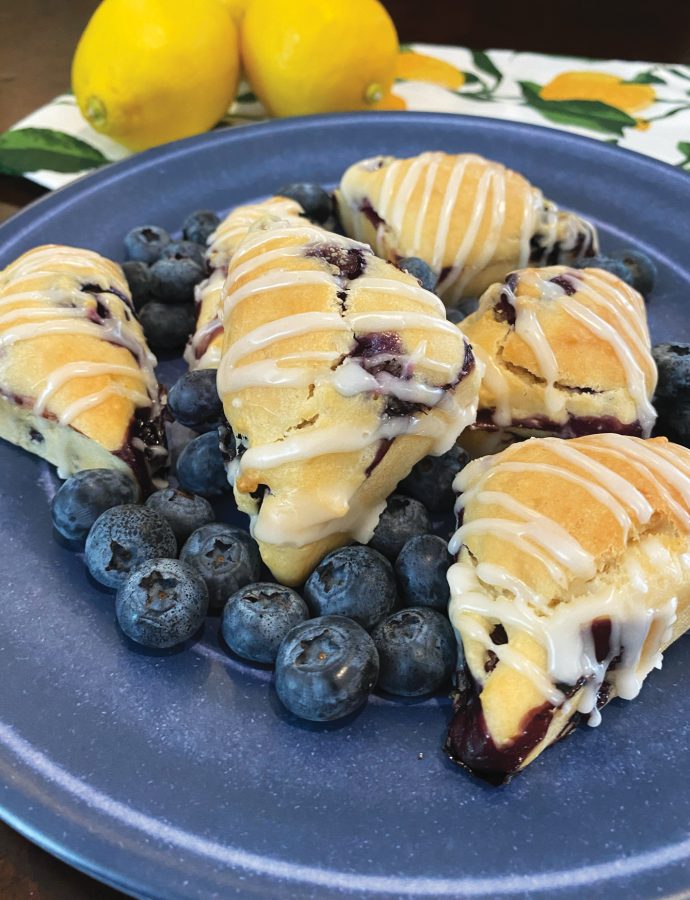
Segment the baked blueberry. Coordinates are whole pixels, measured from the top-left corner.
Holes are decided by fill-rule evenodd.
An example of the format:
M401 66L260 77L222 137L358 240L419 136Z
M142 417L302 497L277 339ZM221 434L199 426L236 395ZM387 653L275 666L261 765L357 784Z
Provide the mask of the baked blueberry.
M350 546L333 551L326 556L307 579L304 589L304 596L314 616L332 615L347 616L369 630L394 608L397 598L395 582L392 566L381 554L369 547L361 546Z
M155 301L150 301L139 311L139 319L147 340L152 347L158 350L172 350L180 348L184 345L194 328L196 316L193 304L180 304L172 305Z
M221 420L223 409L216 385L217 373L215 369L198 369L183 374L168 392L168 409L175 419L182 424L199 432L204 432L218 427Z
M306 621L293 627L284 638L278 650L275 668L275 686L279 699L295 715L308 720L323 722L336 720L353 712L364 704L378 677L379 667L377 651L371 638L363 628L351 619L335 615L329 615Z
M190 259L197 263L204 273L206 269L206 263L204 255L205 248L198 243L188 240L172 241L164 247L161 255L161 259L172 259L177 260Z
M457 653L456 640L448 618L428 606L400 610L391 614L374 629L371 635L378 652L380 664L378 687L391 694L410 697L433 693L448 683L456 664Z
M154 281L154 289L155 295L160 302L167 304L191 303L194 298L194 288L205 276L204 268L192 259L187 257L177 258L161 258L154 263L151 268L151 274Z
M170 241L170 235L165 229L154 225L143 225L133 229L125 235L124 244L128 259L143 262L150 265L160 258L163 249Z
M446 541L436 535L424 534L413 537L405 543L395 563L395 571L400 589L403 605L410 607L424 606L433 608L445 613L450 599L450 591L447 579L447 572L452 562L452 558L448 552Z
M261 561L257 545L248 533L241 529L222 523L213 523L203 526L192 533L183 546L179 558L197 570L206 582L209 595L209 607L212 612L218 612L223 608L229 597L242 587L259 581L261 570Z
M208 607L208 593L203 579L194 569L176 559L164 558L154 558L142 562L131 571L118 590L116 600L116 615L118 623L125 634L136 643L153 648L168 648L181 643L193 636L203 623Z
M152 493L146 501L145 505L160 514L170 525L176 537L180 548L190 535L196 530L204 525L214 522L216 517L211 504L203 497L180 490L166 488Z
M218 495L230 489L219 445L218 431L210 431L192 440L182 451L177 461L177 475L180 486L186 491L204 496L211 496Z
M370 547L378 551L391 560L395 559L406 542L415 535L429 533L432 529L432 524L427 508L419 500L400 494L393 494L388 499L386 507L380 517L379 522L369 543Z
M470 461L467 453L457 445L441 456L426 456L413 467L410 474L399 485L399 490L421 502L432 512L442 512L452 509L455 499L452 489L452 484L456 474Z
M132 295L132 299L135 310L139 310L148 302L153 299L154 289L154 280L149 266L143 262L131 260L123 263L122 268Z
M655 393L655 400L664 399L684 400L690 402L690 343L662 343L653 347L652 354L658 370L658 380Z
M166 520L151 508L131 504L126 504L113 507L103 512L96 520L89 532L85 547L85 561L91 575L98 581L108 587L116 589L125 581L130 571L141 562L152 558L177 556L177 542L172 529Z
M77 472L63 483L54 497L51 506L51 514L54 527L67 540L84 541L97 518L107 509L124 504L135 504L139 498L139 489L132 477L125 473L110 469L90 469Z
M576 269L593 268L599 268L614 274L626 283L632 286L633 282L633 277L631 271L621 260L602 255L583 258L572 263L572 267Z
M658 274L656 264L644 253L630 248L612 253L613 258L622 261L629 271L632 277L632 286L644 296L648 295L653 289Z
M307 218L316 223L324 224L332 212L332 203L330 195L320 185L312 183L290 183L279 188L276 192L277 196L287 197L294 200L301 205Z
M297 592L288 587L273 583L256 583L244 586L230 596L223 611L222 624L223 637L230 648L241 657L255 662L274 663L282 640L294 626L310 617L307 605Z
M397 266L401 269L407 272L418 280L423 288L429 291L433 292L436 287L438 279L436 275L428 264L423 260L417 257L404 257L398 261Z
M182 230L185 240L194 242L202 245L206 245L209 237L216 229L220 223L220 220L216 213L210 210L197 210L188 216L185 220L183 224Z

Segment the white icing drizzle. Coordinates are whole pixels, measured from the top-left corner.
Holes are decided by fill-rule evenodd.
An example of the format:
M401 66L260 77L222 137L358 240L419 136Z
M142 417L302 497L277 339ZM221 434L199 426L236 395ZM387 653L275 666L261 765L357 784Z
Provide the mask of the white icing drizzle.
M471 463L456 477L454 488L461 492L456 509L473 509L449 543L450 552L456 554L475 535L496 535L545 568L555 583L567 591L572 577L584 580L570 601L539 594L539 581L525 583L499 562L476 561L463 552L447 574L451 589L450 618L461 639L475 642L496 654L500 661L528 678L547 702L560 707L566 699L558 685L579 685L575 700L579 711L591 714L590 725L598 724L600 717L595 709L599 690L606 677L617 695L628 700L636 696L647 673L661 662L661 649L670 639L678 601L674 595L657 607L650 606L649 575L645 557L670 586L686 578L690 565L688 552L676 558L653 532L643 530L651 521L655 509L641 492L610 467L619 459L637 470L690 533L690 458L682 448L615 434L594 435L567 442L552 438L527 442L522 448L540 445L554 457L554 463L528 463L518 458L522 447L513 447L497 458L484 458ZM635 520L639 531L621 562L629 580L620 587L604 569L598 571L593 557L564 526L491 485L497 473L539 472L572 481L588 492L596 504L615 514L626 535ZM526 632L546 650L547 664L544 671L511 646L511 628ZM596 619L609 619L610 633L607 658L597 661L591 626ZM508 644L495 645L490 637L496 622L502 623L508 634ZM616 657L616 667L608 670Z

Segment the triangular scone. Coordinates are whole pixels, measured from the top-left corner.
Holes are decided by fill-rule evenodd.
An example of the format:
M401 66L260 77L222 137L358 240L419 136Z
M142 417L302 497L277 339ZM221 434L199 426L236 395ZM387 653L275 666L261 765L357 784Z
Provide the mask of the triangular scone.
M649 437L657 414L650 403L658 377L651 350L644 300L638 292L611 273L598 269L571 269L563 266L515 271L483 293L478 311L462 321L462 328L485 367L480 396L477 423L463 434L462 444L474 457L494 452L519 438L553 435L570 438L590 433L613 432Z
M120 267L94 252L66 246L48 245L28 251L0 273L0 436L55 464L63 478L81 469L103 467L132 471L145 492L152 489L152 477L167 461L158 384L154 371L156 360L147 347L143 332L133 313L128 285Z
M403 257L414 256L424 259L439 277L438 292L448 307L456 306L463 298L479 296L487 287L518 267L571 262L598 252L596 228L571 212L562 212L520 174L475 154L450 155L439 152L429 152L407 159L382 156L354 164L344 173L336 194L339 212L347 235L370 243L379 255L394 262Z
M237 441L238 457L229 466L238 506L252 517L252 531L267 565L280 582L298 585L327 552L354 539L365 543L371 536L389 494L417 461L429 453L445 453L475 416L479 376L469 344L447 319L438 297L422 289L417 280L374 256L370 247L308 225L296 226L267 222L249 235L233 255L225 288L225 342L218 380L220 396Z
M258 203L239 206L232 210L209 237L207 250L205 255L210 275L194 289L197 312L197 319L195 330L185 351L185 359L191 369L202 368L217 368L220 361L223 341L221 295L230 260L236 248L252 226L265 216L270 215L291 222L303 222L304 210L298 202L289 198L274 196Z
M533 439L470 463L456 478L460 527L449 545L458 560L449 570L451 621L465 651L447 747L452 758L492 782L502 783L585 718L598 725L600 708L612 697L635 698L647 674L661 663L661 652L690 627L690 451L661 438L646 440L625 435L598 434L567 441L557 438Z

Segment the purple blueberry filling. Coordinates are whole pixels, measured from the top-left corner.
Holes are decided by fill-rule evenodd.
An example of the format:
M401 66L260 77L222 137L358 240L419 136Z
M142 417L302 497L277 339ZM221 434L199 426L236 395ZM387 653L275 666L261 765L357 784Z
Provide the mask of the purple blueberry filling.
M239 449L231 427L223 414L218 428L219 438L219 446L221 454L226 464L232 461L235 457L239 455L238 451Z
M392 439L382 439L378 445L373 459L365 470L365 476L369 477L383 459L394 442Z
M381 218L368 200L363 200L360 206L360 210L376 230L380 226L385 226L385 220Z
M162 412L152 418L150 407L136 409L123 446L113 454L129 465L141 487L145 497L155 489L153 478L167 467L167 445Z
M111 286L104 288L97 284L93 283L88 283L81 286L80 291L94 295L105 293L109 293L119 298L127 308L132 308L132 303L126 295L118 289Z
M498 426L494 420L495 410L490 408L479 410L475 424L469 427L478 430L495 431L502 427L549 432L555 436L568 439L598 433L615 433L639 437L643 436L642 426L638 420L628 423L623 423L617 418L613 416L574 416L570 413L565 423L558 423L545 416L539 415L521 419L513 418L508 426ZM591 393L593 389L579 388L578 392Z
M404 348L400 336L394 332L374 332L361 335L356 338L354 350L352 351L351 355L358 358L367 359L385 354L403 354Z
M363 251L357 248L351 248L325 243L317 245L306 250L305 255L308 257L322 259L338 269L340 277L350 280L354 280L363 274L366 268L366 260Z
M573 280L570 276L563 274L550 279L551 283L555 284L562 288L567 296L571 296L577 292L577 288Z
M202 338L195 347L195 358L200 359L205 354L213 340L220 334L223 332L223 325L219 318L213 327L205 331Z
M493 308L493 315L497 322L504 322L511 327L515 326L516 318L516 311L509 299L509 295L507 291L502 291L500 295L499 299Z

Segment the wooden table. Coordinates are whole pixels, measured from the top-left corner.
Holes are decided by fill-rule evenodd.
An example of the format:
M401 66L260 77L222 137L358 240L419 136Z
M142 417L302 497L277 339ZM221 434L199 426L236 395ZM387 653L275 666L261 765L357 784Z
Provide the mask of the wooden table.
M520 3L507 0L384 0L396 23L402 41L420 41L483 47L500 47L584 56L679 62L690 62L690 5L673 0L609 0L581 0L577 4L543 0ZM73 49L86 21L97 4L96 0L4 0L0 5L0 131L69 87L69 65ZM110 900L124 895L103 886L48 855L0 823L0 897L5 900ZM0 176L0 221L44 193L43 189L23 179Z

